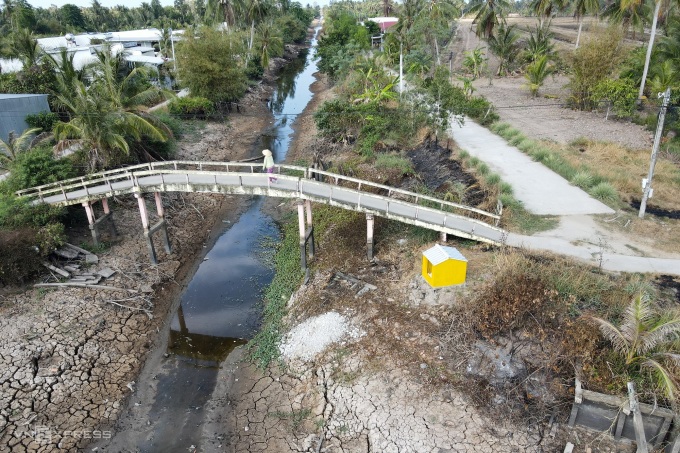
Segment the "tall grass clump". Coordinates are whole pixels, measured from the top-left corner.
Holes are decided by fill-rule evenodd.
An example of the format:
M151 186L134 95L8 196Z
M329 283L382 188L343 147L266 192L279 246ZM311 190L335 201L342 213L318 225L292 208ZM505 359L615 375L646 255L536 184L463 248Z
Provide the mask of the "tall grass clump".
M500 175L499 175L495 173L490 173L485 176L485 181L488 185L495 186L500 184L501 180Z
M272 282L266 290L264 297L264 304L261 329L248 344L248 351L250 359L261 369L265 369L273 362L280 358L279 344L281 340L283 329L283 318L286 313L286 305L291 296L299 286L303 276L300 264L300 252L297 227L297 222L292 219L284 224L282 240L279 244L274 259L276 273Z
M618 194L616 190L610 183L606 182L601 182L590 189L589 193L595 198L607 204L616 204L619 202L619 198Z
M590 188L593 184L593 175L586 171L579 171L574 174L575 175L571 178L570 183L578 187L586 190Z
M413 173L413 169L410 161L407 159L398 155L392 154L379 154L376 158L375 163L375 167L378 169L397 170L404 175Z

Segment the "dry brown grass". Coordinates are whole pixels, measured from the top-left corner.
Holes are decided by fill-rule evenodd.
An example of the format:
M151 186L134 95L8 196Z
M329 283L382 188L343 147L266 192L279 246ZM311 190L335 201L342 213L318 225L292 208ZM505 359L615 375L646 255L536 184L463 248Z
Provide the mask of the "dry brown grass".
M614 185L624 201L639 200L642 194L641 189L641 179L647 177L651 153L647 150L630 150L616 144L593 142L588 141L577 146L561 147L553 145L553 149L563 155L570 163L576 167L584 166L603 176L607 180ZM649 203L663 209L672 210L680 210L680 197L677 196L680 191L680 168L667 160L659 159L656 164L653 182L654 190L654 195Z

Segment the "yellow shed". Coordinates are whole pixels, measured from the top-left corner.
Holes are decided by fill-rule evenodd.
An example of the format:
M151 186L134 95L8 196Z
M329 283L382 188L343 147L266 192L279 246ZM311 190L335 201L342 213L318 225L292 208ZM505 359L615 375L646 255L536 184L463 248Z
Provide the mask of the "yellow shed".
M465 283L467 268L467 259L455 248L437 244L431 248L423 252L422 265L422 275L427 282L433 287L441 287L461 284Z

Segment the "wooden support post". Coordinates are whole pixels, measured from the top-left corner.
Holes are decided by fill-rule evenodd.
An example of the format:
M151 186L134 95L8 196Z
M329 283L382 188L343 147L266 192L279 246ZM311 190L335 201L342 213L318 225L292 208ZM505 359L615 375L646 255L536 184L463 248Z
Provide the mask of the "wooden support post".
M108 218L111 228L112 233L115 239L118 237L118 233L113 219L112 212L110 211L107 198L104 198L101 200L104 211L105 216L108 217Z
M313 258L315 254L314 234L313 225L311 200L305 200L306 215L307 227L306 236L306 240L309 241L309 252L310 258Z
M583 400L583 392L581 383L578 377L575 381L575 399L568 424L569 427L572 428L574 427L579 410L580 405Z
M306 242L305 219L305 213L304 204L303 200L298 200L297 206L298 208L299 232L300 247L301 265L301 269L306 270L307 269L306 250Z
M646 433L645 435L643 420L633 382L628 382L627 384L628 390L630 409L633 415L633 422L637 446L637 453L648 453L648 446L646 440Z
M158 217L160 218L163 223L161 230L162 237L166 253L171 254L171 247L168 234L167 227L167 223L164 218L164 211L161 194L160 192L155 192L154 194Z
M150 256L152 264L157 264L157 259L152 237L149 231L149 220L146 205L143 194L135 193L134 195L137 199L143 226L145 236L147 240L147 244L149 251Z
M85 208L90 230L91 230L91 234L93 238L93 244L98 247L99 241L98 231L95 224L95 220L96 220L93 208L91 202L87 201L82 203L83 207Z
M374 215L370 213L366 213L367 231L367 256L369 260L372 260L374 256Z
M446 244L447 240L447 233L445 232L440 232L440 241L442 244Z

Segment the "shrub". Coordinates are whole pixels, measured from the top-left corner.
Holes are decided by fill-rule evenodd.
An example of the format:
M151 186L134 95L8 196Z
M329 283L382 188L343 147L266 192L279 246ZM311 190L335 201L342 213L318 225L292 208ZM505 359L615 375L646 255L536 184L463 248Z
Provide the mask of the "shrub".
M593 99L593 90L599 83L609 77L624 57L622 50L622 34L620 27L612 26L605 31L601 30L590 38L580 47L574 51L570 59L572 71L569 86L571 93L571 102L579 109L591 109L596 105Z
M213 102L206 98L202 97L185 97L183 98L175 98L169 105L169 112L173 115L181 116L183 118L205 119L215 112L215 107Z
M610 103L615 114L620 117L630 117L634 112L636 108L636 103L638 92L631 79L606 79L599 82L593 89L592 98L593 102L597 102L603 108L603 103Z
M593 183L593 177L590 173L583 171L578 171L571 179L571 183L574 185L583 189L587 189L591 187Z
M490 173L486 175L485 180L488 185L496 185L500 184L501 180L500 176L498 174L494 173Z
M25 120L28 125L32 128L38 128L45 132L51 132L54 125L59 119L58 115L52 112L43 111L35 114L30 114L26 116Z
M413 173L413 169L410 161L409 160L398 155L390 154L379 154L375 162L375 167L379 169L381 168L388 169L394 169L399 171L403 175L405 175Z
M58 222L64 211L63 208L58 207L47 204L32 205L27 201L9 194L0 194L0 229L4 229L9 230L27 227L32 228L39 228L52 223Z
M61 159L55 159L51 149L47 147L40 147L21 153L15 158L10 167L10 175L6 181L6 187L10 192L59 181L77 176L77 172L73 165L71 160L67 158Z
M615 203L619 201L618 193L614 187L609 183L605 182L601 182L590 189L589 193L595 198L606 203Z

